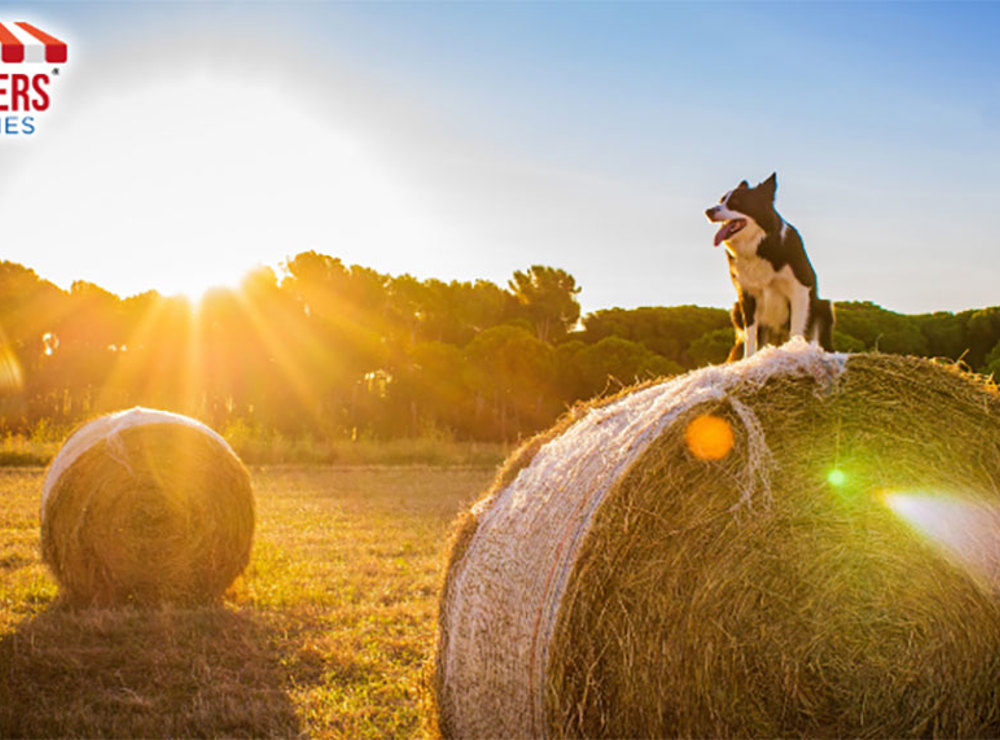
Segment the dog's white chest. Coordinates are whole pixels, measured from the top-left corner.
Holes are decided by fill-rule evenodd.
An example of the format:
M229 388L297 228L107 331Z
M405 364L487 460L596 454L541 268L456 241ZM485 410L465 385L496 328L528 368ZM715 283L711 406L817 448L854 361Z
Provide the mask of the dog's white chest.
M737 254L734 257L735 277L744 288L752 290L761 290L771 284L775 277L776 273L771 263L767 260L754 255L750 256Z

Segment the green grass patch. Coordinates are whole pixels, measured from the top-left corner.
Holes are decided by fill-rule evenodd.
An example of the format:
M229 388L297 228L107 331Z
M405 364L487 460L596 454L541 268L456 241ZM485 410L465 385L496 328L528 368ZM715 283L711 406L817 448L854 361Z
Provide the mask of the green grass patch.
M54 438L50 432L48 426L38 425L41 427L29 435L8 433L0 436L0 467L45 466L56 453L61 443L61 434L59 438Z
M451 520L492 480L493 468L281 466L253 469L259 520L251 564L218 606L194 609L72 611L59 606L55 583L40 561L38 511L42 474L40 469L0 469L0 736L256 736L301 734L326 737L430 736L437 732L428 685L436 630L437 599Z
M510 448L502 443L455 440L446 435L384 440L317 437L309 434L290 436L274 430L261 429L237 422L220 431L244 462L251 465L297 464L302 465L416 465L482 467L500 465ZM45 466L51 460L72 428L58 429L40 424L31 434L7 434L0 438L0 467Z

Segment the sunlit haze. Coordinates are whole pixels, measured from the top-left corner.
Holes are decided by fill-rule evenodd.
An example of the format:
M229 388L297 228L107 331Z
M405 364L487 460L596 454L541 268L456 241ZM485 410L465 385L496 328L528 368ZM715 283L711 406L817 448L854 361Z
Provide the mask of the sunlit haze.
M430 231L403 191L362 143L309 113L296 99L273 86L223 72L186 70L181 74L160 76L145 83L123 85L114 95L102 94L81 109L52 139L21 160L15 186L4 192L3 210L10 215L6 239L28 247L22 259L45 277L63 285L82 278L126 296L152 288L166 294L180 293L197 300L210 286L235 284L255 264L275 265L287 255L317 247L334 251L341 242L373 253L402 244L417 246Z

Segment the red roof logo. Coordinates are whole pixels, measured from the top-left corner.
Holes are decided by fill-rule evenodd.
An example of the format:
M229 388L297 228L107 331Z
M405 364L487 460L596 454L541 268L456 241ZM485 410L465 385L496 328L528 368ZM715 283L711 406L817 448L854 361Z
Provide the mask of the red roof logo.
M64 63L67 59L67 44L36 27L26 22L5 22L0 23L0 61L7 63Z

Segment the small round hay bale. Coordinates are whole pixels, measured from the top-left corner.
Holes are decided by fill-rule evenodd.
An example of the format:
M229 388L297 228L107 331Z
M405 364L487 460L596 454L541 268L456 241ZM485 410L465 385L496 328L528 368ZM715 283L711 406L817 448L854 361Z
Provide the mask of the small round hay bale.
M463 516L451 554L440 606L436 691L441 731L451 737L605 736L630 737L997 735L1000 729L1000 404L996 389L948 366L900 356L828 354L798 341L738 363L701 369L578 411L515 455L490 491ZM698 426L714 430L708 443L691 442Z
M97 418L74 431L50 464L45 478L41 510L43 559L52 570L68 602L81 605L199 603L217 599L248 564L254 527L254 501L248 472L225 440L206 426L190 418L167 412L137 408Z

